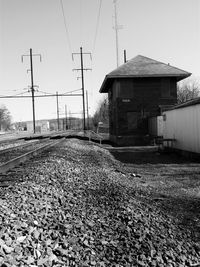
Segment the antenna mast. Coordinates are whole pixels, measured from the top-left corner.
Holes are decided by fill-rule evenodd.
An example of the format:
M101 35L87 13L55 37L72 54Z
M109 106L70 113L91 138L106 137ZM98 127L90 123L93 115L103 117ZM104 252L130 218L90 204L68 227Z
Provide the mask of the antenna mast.
M117 68L119 65L119 44L118 35L118 31L124 27L122 25L118 25L117 9L117 0L113 0L114 6L114 15L115 23L114 27L113 27L115 31L116 43L116 54L117 64Z

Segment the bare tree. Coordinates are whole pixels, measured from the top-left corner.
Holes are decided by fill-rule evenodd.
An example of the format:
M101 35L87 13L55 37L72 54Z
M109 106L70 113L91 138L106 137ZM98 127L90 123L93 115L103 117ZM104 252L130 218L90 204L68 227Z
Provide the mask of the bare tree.
M0 108L0 130L9 130L11 126L11 117L10 113L7 108L3 105L1 105Z
M102 123L108 124L109 120L109 110L108 112L109 108L108 99L106 96L99 104L97 110L94 115L92 121L93 119L93 124L96 128L97 127L99 122L104 122Z
M177 96L178 104L180 104L198 97L200 94L200 80L196 79L198 78L191 77L189 78L184 80L178 83L177 90Z

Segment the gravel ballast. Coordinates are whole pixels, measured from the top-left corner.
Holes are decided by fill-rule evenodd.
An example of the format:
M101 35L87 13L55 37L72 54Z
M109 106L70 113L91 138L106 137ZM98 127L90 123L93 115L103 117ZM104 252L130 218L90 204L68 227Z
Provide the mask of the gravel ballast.
M192 229L185 228L179 225L176 218L163 211L155 203L150 201L148 190L140 187L138 183L133 184L134 174L130 175L120 171L121 165L109 152L97 145L74 139L62 142L59 146L49 149L49 152L25 164L24 171L16 172L22 182L15 183L7 188L0 188L0 266L28 266L32 267L41 266L97 266L101 267L114 266L118 267L145 266L176 266L180 267L187 266L200 266L200 243L192 237Z

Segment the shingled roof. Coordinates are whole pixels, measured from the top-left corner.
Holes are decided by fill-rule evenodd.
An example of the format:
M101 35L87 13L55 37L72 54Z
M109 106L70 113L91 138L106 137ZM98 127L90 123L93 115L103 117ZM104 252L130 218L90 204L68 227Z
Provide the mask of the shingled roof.
M174 77L179 81L191 75L191 73L185 71L172 66L152 59L141 55L138 55L124 64L120 66L116 69L111 72L107 75L106 76L100 89L100 93L103 93L108 92L108 88L115 77L116 78L133 78L154 77Z

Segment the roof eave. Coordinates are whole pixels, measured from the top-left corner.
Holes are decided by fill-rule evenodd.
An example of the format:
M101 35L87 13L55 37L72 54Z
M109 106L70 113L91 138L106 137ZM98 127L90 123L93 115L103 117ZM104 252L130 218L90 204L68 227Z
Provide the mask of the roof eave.
M101 93L107 93L108 92L107 87L107 85L108 81L107 83L108 77L108 75L106 75L103 82L99 91Z
M149 74L141 75L143 74L139 75L106 75L107 79L110 78L149 78L153 77L151 78L158 77L175 77L179 79L179 78L183 79L188 77L193 73L186 73L184 74L178 74L180 75L174 74Z
M108 84L108 80L112 79L123 78L149 78L166 77L175 77L177 81L177 82L182 80L190 76L193 73L188 73L190 72L183 74L176 75L178 74L170 74L172 75L166 74L161 74L141 75L109 75L109 74L105 76L104 80L99 91L101 93L108 93L107 84Z

